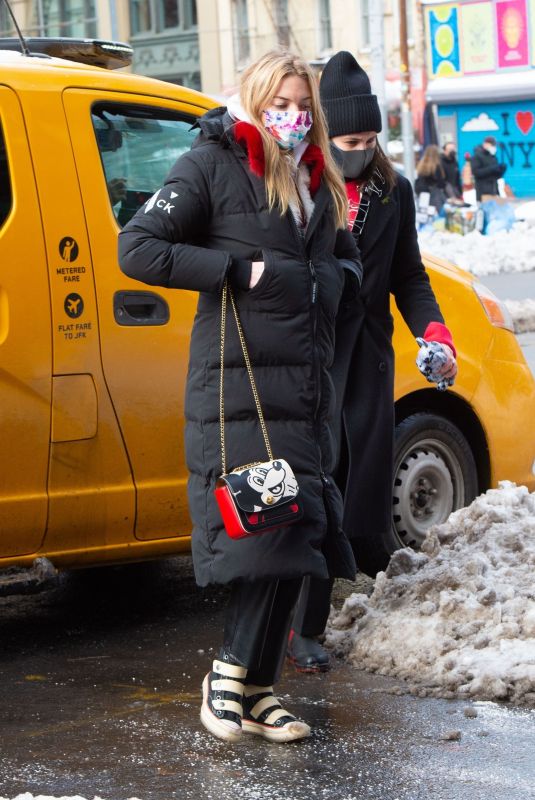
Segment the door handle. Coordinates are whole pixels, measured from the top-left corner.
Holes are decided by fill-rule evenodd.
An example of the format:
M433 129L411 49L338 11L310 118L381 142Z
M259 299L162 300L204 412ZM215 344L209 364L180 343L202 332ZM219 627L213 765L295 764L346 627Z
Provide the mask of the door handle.
M114 316L117 323L124 326L137 326L164 325L169 321L170 315L168 304L162 297L153 292L139 291L119 291L114 294Z

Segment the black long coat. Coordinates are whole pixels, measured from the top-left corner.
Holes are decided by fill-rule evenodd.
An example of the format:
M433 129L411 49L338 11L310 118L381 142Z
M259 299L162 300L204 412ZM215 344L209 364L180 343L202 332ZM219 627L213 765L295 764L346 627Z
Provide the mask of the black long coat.
M390 310L390 292L394 295L398 308L415 337L422 336L431 321L444 322L421 260L417 239L413 193L408 180L399 175L392 192L386 192L379 178L374 179L380 193L373 192L366 222L358 242L364 271L356 318L352 307L342 308L337 324L337 346L333 372L339 405L338 418L342 420L340 465L337 480L344 496L344 530L352 541L359 569L371 575L386 568L390 557L386 542L391 539L392 511L392 480L394 417L394 356L392 344L393 320Z
M441 157L441 164L445 174L445 181L450 184L450 185L455 192L455 196L462 199L462 184L458 161L455 155L448 155L442 152Z
M192 333L186 396L186 455L190 475L188 485L190 511L193 522L192 545L196 580L201 585L239 580L331 576L355 577L354 553L341 530L342 500L331 474L334 464L332 423L335 401L330 372L334 351L335 319L348 274L349 298L353 300L362 274L355 241L348 231L336 232L329 191L319 178L318 163L311 167L319 185L314 197L315 208L304 238L299 233L290 211L283 218L277 210L268 211L264 180L250 170L259 170L260 136L252 126L239 123L247 135L244 146L237 142L223 108L207 113L200 123L202 132L193 149L177 161L160 192L141 209L119 235L119 259L122 270L130 276L150 284L201 292ZM221 473L219 394L221 290L235 259L264 260L265 270L257 285L249 291L236 291L236 299L274 454L287 460L297 476L305 514L298 524L238 541L230 539L224 531L213 493L216 479ZM232 467L267 458L235 324L228 313L225 360L225 400L227 463Z
M446 178L444 173L440 167L438 167L433 175L420 175L416 178L415 185L415 191L418 197L423 192L428 192L430 195L430 204L440 211L447 199L446 186Z
M498 179L502 177L506 169L505 165L499 163L497 157L489 152L480 145L475 148L471 161L471 169L475 180L476 196L477 200L481 200L483 194L492 195L498 195Z

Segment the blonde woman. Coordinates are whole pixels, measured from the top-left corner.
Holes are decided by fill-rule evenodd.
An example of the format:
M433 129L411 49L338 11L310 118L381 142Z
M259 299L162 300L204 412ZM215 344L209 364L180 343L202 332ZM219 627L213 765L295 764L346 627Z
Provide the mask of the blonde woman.
M335 317L343 292L345 306L356 301L362 273L356 245L346 227L347 203L344 183L332 159L316 82L308 65L288 52L268 52L244 72L239 97L205 115L199 122L201 132L191 151L177 161L159 195L161 202L143 207L119 235L119 259L124 273L150 284L199 291L198 309L192 333L186 400L186 442L194 567L198 584L232 584L221 649L203 683L201 722L215 736L234 743L244 734L256 734L278 743L308 736L310 727L282 708L272 689L280 677L292 614L303 576L354 578L355 566L352 551L340 527L341 497L330 475L333 465L332 411L335 403L329 371L333 358ZM298 523L236 541L226 534L214 497L215 482L221 471L219 392L221 295L226 280L234 293L274 455L289 462L296 476L304 515ZM263 438L235 325L228 319L225 348L225 423L227 463L231 467L266 459Z
M436 145L430 145L425 148L423 155L416 168L417 176L415 183L415 190L417 197L423 192L430 193L429 204L435 207L438 213L447 200L446 181L446 175L442 164L440 148Z

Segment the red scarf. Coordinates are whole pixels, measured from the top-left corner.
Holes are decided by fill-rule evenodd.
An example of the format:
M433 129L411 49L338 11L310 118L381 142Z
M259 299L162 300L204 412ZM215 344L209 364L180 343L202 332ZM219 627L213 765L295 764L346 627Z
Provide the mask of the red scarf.
M265 170L265 158L261 135L254 125L239 120L234 127L234 133L236 141L244 145L247 151L250 170L258 177L263 177ZM301 161L310 167L310 195L314 196L320 185L324 167L324 158L322 150L316 145L310 143L302 156Z
M349 230L352 230L358 212L361 196L359 185L356 180L346 180L345 184L346 186L346 191L349 203L348 214L348 226Z

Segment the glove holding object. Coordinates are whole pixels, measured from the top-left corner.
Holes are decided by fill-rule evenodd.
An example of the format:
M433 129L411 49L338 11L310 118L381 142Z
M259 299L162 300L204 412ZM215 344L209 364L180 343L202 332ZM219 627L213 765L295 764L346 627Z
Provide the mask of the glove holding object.
M453 386L457 372L457 366L455 357L453 351L448 345L435 341L427 341L419 336L416 340L420 347L416 360L416 365L429 382L436 383L439 390L444 391L449 387Z

